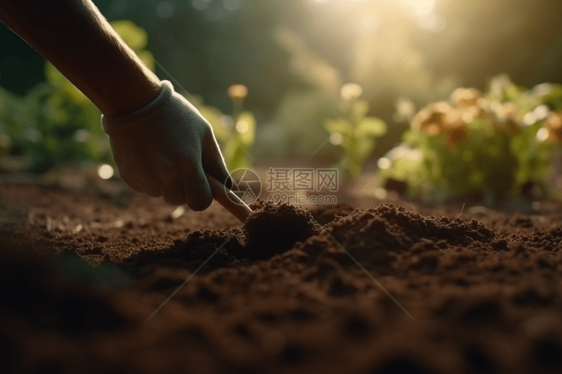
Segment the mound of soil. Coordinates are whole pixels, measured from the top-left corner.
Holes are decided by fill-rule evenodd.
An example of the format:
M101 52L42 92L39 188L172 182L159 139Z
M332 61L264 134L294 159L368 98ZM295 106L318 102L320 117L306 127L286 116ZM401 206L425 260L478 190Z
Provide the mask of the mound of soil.
M303 241L314 234L321 232L321 227L315 221L310 211L294 206L287 204L266 204L262 208L255 210L246 221L243 228L246 237L247 257L253 259L266 259L290 249L295 243Z
M217 205L205 212L178 214L164 203L138 195L131 196L128 203L72 191L25 186L0 186L0 233L4 239L1 252L0 355L7 372L151 372L391 373L514 373L561 372L562 363L562 204L543 201L542 211L497 211L481 207L468 207L459 219L460 206L438 207L392 204L371 200L308 210L285 205L255 204L255 212L243 228ZM90 274L85 281L66 276L72 270ZM112 282L107 278L127 276L130 282ZM77 262L60 262L67 256L74 258Z
M250 263L250 260L265 260L291 249L298 241L303 241L314 234L320 232L321 228L308 210L287 204L262 204L254 210L241 229L215 230L200 230L189 234L185 240L175 240L172 246L168 249L163 251L143 250L124 261L124 265L133 275L143 275L142 271L150 267L159 266L174 268L184 268L193 271L205 262L205 271L241 263ZM204 261L211 256L209 262Z

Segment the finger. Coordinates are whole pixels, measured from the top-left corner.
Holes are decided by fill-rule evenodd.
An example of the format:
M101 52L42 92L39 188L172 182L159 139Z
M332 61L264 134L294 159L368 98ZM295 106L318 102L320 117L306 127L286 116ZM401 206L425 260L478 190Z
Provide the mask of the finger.
M202 165L198 164L195 168L191 167L188 168L186 175L183 179L183 189L185 200L190 208L195 211L201 211L206 209L213 203L213 197L210 186L204 173Z
M205 142L202 153L203 163L203 167L205 171L214 177L220 182L224 184L229 188L232 188L232 182L228 171L225 162L224 158L222 154L214 136L207 138Z
M158 185L153 183L143 183L142 186L145 193L151 197L155 197L154 198L162 196L160 192L160 189Z
M125 184L135 191L137 192L144 193L144 191L140 184L132 178L127 176L121 175L121 179L125 182Z
M171 205L182 205L186 204L186 202L181 181L176 181L178 182L171 183L167 185L159 185L161 195L166 202Z

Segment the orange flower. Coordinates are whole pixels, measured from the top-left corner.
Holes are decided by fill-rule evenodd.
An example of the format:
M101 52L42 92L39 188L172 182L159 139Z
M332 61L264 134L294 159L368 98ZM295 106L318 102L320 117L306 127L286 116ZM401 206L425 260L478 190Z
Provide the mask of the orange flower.
M482 94L477 89L473 88L456 88L451 95L451 102L453 102L456 107L477 107L480 98L482 98Z
M511 118L516 120L518 119L517 106L512 102L507 102L503 104L503 115L507 118Z
M502 124L502 130L508 134L508 135L513 136L519 135L521 132L521 127L518 121L517 121L511 117L508 117Z
M461 124L459 123L467 124L471 122L476 117L480 114L480 109L477 107L462 107L458 108L455 108L448 112L446 116L446 123L451 124Z
M548 131L548 140L555 142L562 143L562 111L558 111L552 113L545 122L544 126Z
M423 109L417 113L412 122L412 126L414 129L424 131L432 135L436 135L442 132L444 128L446 113L452 109L450 105L444 102L437 102Z
M478 117L484 119L488 121L492 124L495 125L495 124L498 120L497 116L492 108L492 106L490 102L484 98L480 98L478 102L478 106L480 110L479 109Z
M457 145L462 142L466 141L468 138L468 127L464 126L457 126L450 128L446 131L446 135L445 142L447 146L452 147Z
M472 112L467 110L468 108L456 108L451 110L446 114L445 119L445 144L451 147L456 145L464 141L468 138L468 130L467 123L471 121L474 117Z
M498 116L500 120L499 124L500 126L500 130L512 136L517 135L521 132L519 116L517 112L517 106L511 102L507 102L502 105L501 113Z
M247 95L248 94L248 90L246 86L241 84L234 84L229 87L227 92L229 97L234 101L240 101L244 99Z
M489 119L497 133L505 133L512 136L520 135L521 129L521 120L517 111L517 106L512 102L502 103L496 100L490 103L481 113L481 117Z

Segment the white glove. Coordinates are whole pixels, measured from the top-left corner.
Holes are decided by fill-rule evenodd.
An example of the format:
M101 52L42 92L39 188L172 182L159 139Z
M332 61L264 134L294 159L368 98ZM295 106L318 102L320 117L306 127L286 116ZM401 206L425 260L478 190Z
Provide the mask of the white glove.
M109 136L114 158L122 178L132 189L156 197L162 196L167 203L174 205L188 204L191 209L198 211L206 209L211 205L213 198L205 172L222 182L227 180L228 174L223 158L210 125L193 105L180 95L174 92L172 84L168 81L162 81L162 91L154 101L139 110L125 115L109 118L102 115L102 125Z

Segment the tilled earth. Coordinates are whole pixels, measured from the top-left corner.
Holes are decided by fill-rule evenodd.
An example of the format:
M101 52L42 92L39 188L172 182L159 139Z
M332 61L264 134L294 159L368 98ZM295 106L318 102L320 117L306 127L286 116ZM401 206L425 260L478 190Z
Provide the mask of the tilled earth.
M562 204L544 201L541 210L495 210L467 205L460 219L461 204L438 208L398 202L391 204L365 198L342 205L309 210L283 205L254 204L255 212L244 227L216 204L203 213L177 210L161 201L137 195L109 197L54 188L0 185L0 372L67 373L431 373L562 373Z

